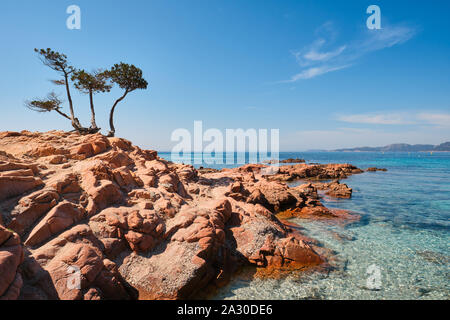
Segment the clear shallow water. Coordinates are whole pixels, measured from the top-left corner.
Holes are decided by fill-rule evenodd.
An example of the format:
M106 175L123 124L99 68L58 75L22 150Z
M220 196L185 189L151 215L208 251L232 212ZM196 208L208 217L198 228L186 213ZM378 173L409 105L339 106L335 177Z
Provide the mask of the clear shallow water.
M348 200L322 199L326 206L354 211L362 216L361 222L344 227L322 222L299 219L292 220L304 228L304 233L320 241L324 247L332 249L335 253L333 265L337 268L328 274L314 273L294 273L282 280L254 279L245 272L239 275L216 295L214 299L450 299L450 291L450 153L367 153L306 152L302 153L280 153L280 159L300 157L310 162L327 163L351 163L361 168L365 168L373 166L387 168L388 172L365 173L342 180L354 189L353 198ZM369 289L370 285L367 280L374 277L375 273L366 273L371 265L376 266L380 272L379 290ZM205 164L202 166L219 168L226 166ZM170 154L161 154L161 156L170 159Z

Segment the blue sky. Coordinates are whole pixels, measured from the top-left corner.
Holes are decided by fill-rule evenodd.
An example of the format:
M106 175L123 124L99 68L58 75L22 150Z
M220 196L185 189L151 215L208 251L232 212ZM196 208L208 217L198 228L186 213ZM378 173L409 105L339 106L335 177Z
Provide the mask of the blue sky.
M118 106L116 114L117 135L131 140L138 145L159 150L170 150L175 143L170 141L171 132L179 127L193 130L194 120L202 120L204 128L251 128L280 129L281 150L289 151L369 145L374 146L400 142L436 144L450 140L450 23L448 16L450 1L287 1L180 0L150 1L56 0L37 1L2 1L0 20L2 40L0 89L0 130L20 130L45 131L53 129L71 130L70 123L56 114L40 114L31 112L22 105L25 99L43 96L54 88L48 80L55 78L53 73L41 64L32 49L49 47L67 54L72 65L89 70L98 67L106 68L119 61L133 63L142 69L149 84L149 90L133 92ZM108 112L115 98L122 94L118 88L109 93L95 96L98 123L106 133ZM73 3L81 8L81 30L67 30L66 25L66 8ZM381 8L382 30L368 30L366 7L374 3ZM88 98L73 91L77 115L87 125L89 121Z

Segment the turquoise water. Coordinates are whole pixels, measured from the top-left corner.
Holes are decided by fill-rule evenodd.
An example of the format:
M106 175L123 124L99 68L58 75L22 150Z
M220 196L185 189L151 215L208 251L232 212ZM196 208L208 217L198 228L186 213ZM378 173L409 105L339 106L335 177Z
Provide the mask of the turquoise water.
M384 153L324 152L305 152L303 153L280 153L280 159L295 158L304 158L307 162L330 163L351 163L361 168L376 167L388 168L388 172L363 173L344 180L354 191L352 199L323 199L324 204L329 207L351 210L363 216L359 222L345 226L321 222L298 219L292 219L304 228L302 232L320 241L323 246L335 251L331 263L335 269L328 273L294 273L281 280L255 279L245 272L238 274L234 280L213 298L218 299L450 299L450 293L450 232L450 153ZM222 165L216 166L204 164L205 167L225 167ZM160 154L164 157L170 159L170 154Z

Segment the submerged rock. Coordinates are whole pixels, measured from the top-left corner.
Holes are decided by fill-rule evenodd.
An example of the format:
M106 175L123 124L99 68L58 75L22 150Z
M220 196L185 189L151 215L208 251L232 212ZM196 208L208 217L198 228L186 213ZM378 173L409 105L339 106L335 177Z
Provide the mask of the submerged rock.
M382 168L370 167L371 168L367 168L366 171L368 172L372 172L381 171L386 172L387 170L386 168Z

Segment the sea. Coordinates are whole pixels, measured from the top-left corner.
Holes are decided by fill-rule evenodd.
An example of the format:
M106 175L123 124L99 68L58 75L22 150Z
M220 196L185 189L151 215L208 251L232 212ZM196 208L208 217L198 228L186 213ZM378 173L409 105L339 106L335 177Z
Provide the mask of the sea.
M235 275L231 282L213 295L212 299L265 299L288 300L319 299L442 299L449 300L450 293L450 152L419 153L371 152L281 152L278 159L298 158L305 159L307 163L350 163L362 169L371 167L386 168L388 172L368 172L351 176L341 181L353 189L352 199L334 199L324 196L321 201L328 207L348 210L362 216L358 222L345 225L327 222L295 218L290 220L300 226L301 232L319 241L320 245L333 251L330 271L313 272L307 271L293 272L278 279L256 278L251 270L244 270ZM210 156L195 153L192 158L195 167L221 168L239 166L243 164L212 164ZM171 153L159 153L163 158L180 163L180 159L171 159ZM255 162L247 153L244 162ZM292 187L304 182L293 181Z

